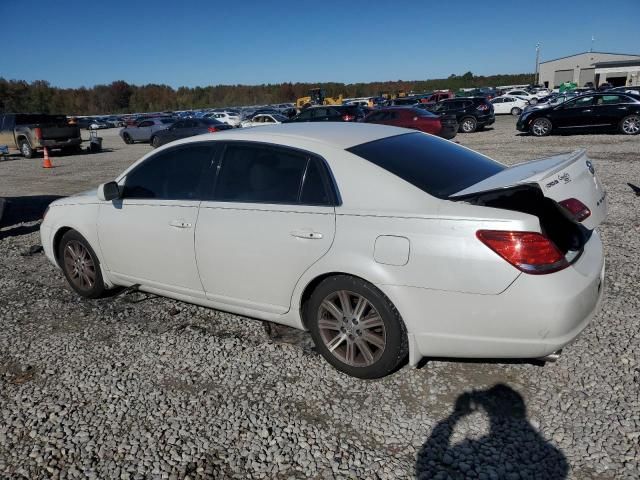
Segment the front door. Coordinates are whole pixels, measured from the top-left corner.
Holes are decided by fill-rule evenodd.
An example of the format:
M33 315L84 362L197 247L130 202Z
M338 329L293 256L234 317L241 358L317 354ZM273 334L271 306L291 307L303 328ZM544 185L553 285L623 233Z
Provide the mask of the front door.
M553 117L554 126L558 128L587 127L597 123L597 117L594 105L594 96L587 96L585 97L579 97L573 100L564 103L560 106L556 108Z
M306 270L329 250L333 240L335 229L335 203L323 160L297 150L247 142L229 142L219 162L217 178L211 200L202 202L195 237L195 251L201 279L208 298L220 303L269 313L284 314L289 310L292 293L297 282Z
M101 204L98 220L98 234L105 265L111 275L126 283L146 285L190 296L205 296L199 277L194 252L194 233L197 225L201 186L210 178L214 149L210 143L194 143L180 146L165 150L149 158L129 172L121 184L122 198Z

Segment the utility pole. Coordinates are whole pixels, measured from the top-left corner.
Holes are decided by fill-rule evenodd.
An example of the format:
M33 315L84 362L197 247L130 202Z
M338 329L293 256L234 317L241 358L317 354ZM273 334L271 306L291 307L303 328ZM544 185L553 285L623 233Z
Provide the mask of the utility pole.
M539 62L540 46L542 45L538 42L536 45L536 56L535 71L535 75L534 84L537 85L539 81Z

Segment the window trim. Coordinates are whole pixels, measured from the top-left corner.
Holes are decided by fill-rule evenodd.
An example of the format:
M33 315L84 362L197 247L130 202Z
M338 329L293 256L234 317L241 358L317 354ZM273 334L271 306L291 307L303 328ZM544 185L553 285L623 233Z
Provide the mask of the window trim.
M299 206L322 207L336 207L342 205L342 200L334 177L328 164L324 158L317 154L300 148L272 143L256 141L238 140L220 140L213 143L219 144L213 163L215 172L212 181L212 186L209 192L202 191L202 201L224 203L237 203L267 205L288 205L294 207ZM307 160L298 191L298 200L296 203L286 202L261 202L237 200L225 200L216 198L216 194L223 160L227 151L230 146L256 146L278 151L289 151L307 158ZM301 202L301 197L308 168L312 160L315 161L319 168L324 188L328 194L329 200L326 204L310 204Z

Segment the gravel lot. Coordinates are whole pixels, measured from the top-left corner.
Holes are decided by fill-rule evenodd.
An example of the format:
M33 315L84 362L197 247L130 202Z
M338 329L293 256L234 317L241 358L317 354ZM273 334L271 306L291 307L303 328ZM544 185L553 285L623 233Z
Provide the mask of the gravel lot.
M407 368L380 381L361 381L336 372L315 351L307 334L278 327L268 329L258 321L142 294L123 295L97 301L82 300L68 289L61 273L46 261L42 253L27 254L30 247L39 243L37 215L51 195L70 195L111 179L149 149L147 145L125 145L113 130L103 132L105 153L53 158L54 170L40 169L41 159L12 158L0 162L0 195L15 198L14 205L31 205L0 230L0 478L406 478L555 479L638 479L640 466L640 274L637 260L640 255L640 197L635 197L626 182L640 184L640 138L606 135L555 136L539 139L516 134L515 118L499 118L493 129L456 137L456 141L509 164L585 146L609 194L610 217L600 228L607 254L606 291L601 313L557 363L429 361L416 370Z

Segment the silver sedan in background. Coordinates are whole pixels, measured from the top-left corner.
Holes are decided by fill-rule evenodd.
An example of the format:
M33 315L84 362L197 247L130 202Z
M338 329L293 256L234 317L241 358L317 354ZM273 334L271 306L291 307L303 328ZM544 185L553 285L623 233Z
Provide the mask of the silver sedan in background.
M149 142L153 134L158 131L163 130L171 126L176 120L170 117L159 117L155 118L150 118L142 120L135 125L126 127L120 130L119 135L127 145L136 142Z

